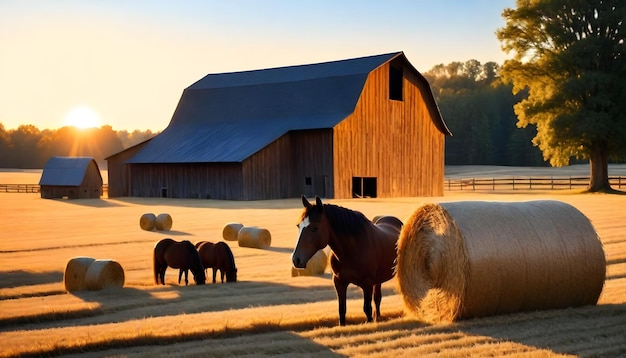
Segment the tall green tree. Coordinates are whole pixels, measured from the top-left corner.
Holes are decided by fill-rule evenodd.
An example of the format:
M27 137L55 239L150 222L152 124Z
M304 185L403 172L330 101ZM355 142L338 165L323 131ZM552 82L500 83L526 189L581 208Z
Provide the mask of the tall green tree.
M624 39L626 35L626 0L517 0L515 9L507 8L501 13L507 24L496 32L504 51L513 54L513 58L505 62L500 73L503 79L513 84L514 93L528 89L528 96L514 106L519 128L534 124L538 131L532 142L540 148L545 159L555 166L568 165L571 158L588 159L590 164L590 181L587 191L611 191L608 176L608 163L610 159L623 159L626 155L626 55Z

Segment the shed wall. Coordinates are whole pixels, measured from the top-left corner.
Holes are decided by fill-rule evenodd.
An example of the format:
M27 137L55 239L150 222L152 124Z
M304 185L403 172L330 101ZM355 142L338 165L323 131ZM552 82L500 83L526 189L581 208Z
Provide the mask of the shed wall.
M423 97L424 90L416 75L401 62L399 65L403 66L403 101L389 100L389 62L369 74L366 84L353 114L335 127L334 148L335 198L353 198L352 185L352 177L375 177L377 181L377 197L427 196L443 196L444 166L444 136L435 126Z

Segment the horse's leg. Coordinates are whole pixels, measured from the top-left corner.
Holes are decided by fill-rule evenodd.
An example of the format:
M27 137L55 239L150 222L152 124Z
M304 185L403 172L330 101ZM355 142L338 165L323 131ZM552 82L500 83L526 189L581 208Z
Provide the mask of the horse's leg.
M216 282L216 279L217 269L218 268L214 267L212 269L212 281L215 285Z
M374 286L374 293L375 313L375 320L378 321L380 317L380 306L382 297L381 288L381 283L379 283Z
M224 269L220 269L221 281L223 284L224 282L225 275L225 271Z
M167 265L163 265L160 269L159 276L163 285L165 285L165 279L164 281L165 274L167 267Z
M374 287L370 286L364 286L366 287L362 287L363 291L363 310L367 318L367 322L372 322L372 295Z
M338 300L339 325L345 326L346 320L345 315L346 317L346 295L348 283L340 280L337 276L333 276L333 280Z
M178 283L180 286L182 276L183 274L184 269L183 271L183 269L179 269L179 274Z
M185 283L187 287L188 284L188 271L190 270L186 269L184 270L185 278Z

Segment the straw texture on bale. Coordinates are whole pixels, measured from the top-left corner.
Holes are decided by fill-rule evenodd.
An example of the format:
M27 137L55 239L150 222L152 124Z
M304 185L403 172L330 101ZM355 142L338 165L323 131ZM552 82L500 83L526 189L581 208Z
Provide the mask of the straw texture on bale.
M271 246L271 236L270 231L264 228L254 227L250 227L244 226L239 230L238 235L238 245L241 247L258 248L262 249L267 248Z
M155 214L151 213L146 213L141 216L140 221L140 225L141 229L148 231L151 231L155 229L156 222L156 218Z
M173 222L171 215L167 213L160 213L156 218L156 220L155 225L157 230L164 231L168 231L171 229Z
M571 205L557 201L542 200L516 203L490 202L455 202L425 205L416 210L403 226L398 243L397 282L406 310L429 322L450 322L460 319L527 311L573 307L596 304L604 284L606 263L603 247L593 226L583 214Z
M82 290L86 290L87 286L85 280L86 273L89 267L95 260L93 257L75 257L69 260L66 266L64 274L64 283L65 289L69 292Z
M99 290L107 288L123 287L125 279L124 271L121 265L116 261L108 259L97 259L89 267L86 273L85 278L87 289L92 290Z
M223 229L223 239L226 241L237 241L238 239L238 235L239 231L243 226L243 224L234 222L231 222L226 224Z
M292 277L321 275L324 274L328 265L328 256L324 249L321 249L316 252L307 263L305 269L298 269L292 266L291 271Z

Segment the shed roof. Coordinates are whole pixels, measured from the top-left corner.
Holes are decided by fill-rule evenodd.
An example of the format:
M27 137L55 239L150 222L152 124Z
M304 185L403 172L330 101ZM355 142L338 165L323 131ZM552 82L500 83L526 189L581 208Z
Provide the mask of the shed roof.
M38 185L69 186L78 186L82 183L90 163L93 161L97 169L98 168L97 164L92 157L61 157L57 156L49 159L44 168ZM97 174L101 176L99 169Z
M291 130L319 129L332 128L353 112L369 73L385 63L399 56L405 56L400 52L322 63L229 73L209 74L185 89L168 127L125 163L191 163L214 162L241 162Z

